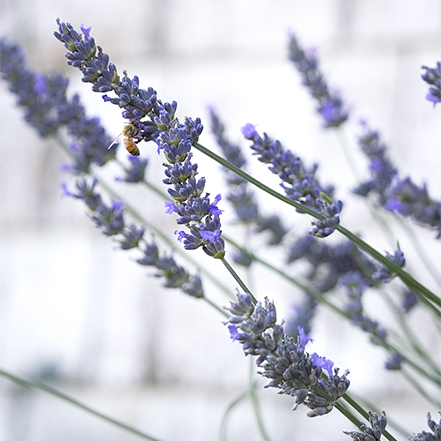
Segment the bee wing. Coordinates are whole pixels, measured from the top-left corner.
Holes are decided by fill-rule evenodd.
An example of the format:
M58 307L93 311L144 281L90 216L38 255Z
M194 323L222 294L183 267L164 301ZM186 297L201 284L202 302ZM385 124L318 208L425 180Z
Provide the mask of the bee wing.
M121 132L115 139L108 148L109 149L116 143L123 134L123 132Z

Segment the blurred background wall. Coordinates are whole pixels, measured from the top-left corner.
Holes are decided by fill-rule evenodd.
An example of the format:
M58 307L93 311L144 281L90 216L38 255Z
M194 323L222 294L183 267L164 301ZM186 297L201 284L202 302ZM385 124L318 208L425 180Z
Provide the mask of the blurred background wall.
M214 105L226 123L231 139L241 140L240 128L249 121L280 140L308 163L320 162L320 179L337 186L336 196L345 201L344 224L381 250L392 251L383 236L373 227L363 203L349 193L355 182L334 133L322 129L312 102L287 58L287 33L292 29L305 47L317 47L329 84L341 91L353 114L346 130L360 170L368 170L355 142L361 117L380 130L402 175L410 174L417 183L427 182L432 195L441 197L440 111L424 99L428 87L420 78L420 65L434 66L441 56L441 3L437 0L371 0L255 1L135 0L128 2L102 1L0 0L1 34L22 45L31 66L39 72L62 71L71 79L70 93L79 92L90 116L98 116L115 138L124 124L117 107L106 104L80 80L80 72L65 65L64 48L53 36L56 17L75 26L92 26L92 35L119 69L140 77L142 88L153 86L164 101L178 100L178 116L201 117L206 127L200 142L215 149L208 125L207 105ZM60 183L74 181L59 170L67 158L53 140L41 140L24 121L3 80L0 84L0 158L0 360L3 369L51 384L84 402L164 440L214 440L227 405L247 388L249 364L238 345L231 343L221 315L204 304L175 291L163 289L160 279L134 261L137 255L124 252L95 229L81 202L61 198ZM323 309L314 323L315 350L351 372L352 391L365 396L402 421L410 432L425 429L425 413L438 411L414 395L399 375L383 370L384 353L369 344L365 335ZM0 440L130 440L136 438L52 397L18 387L0 378ZM274 440L345 439L341 431L353 429L336 411L320 419L306 419L304 408L291 413L292 399L263 388L260 393L265 421ZM124 184L114 183L148 218L173 236L174 220L165 215L162 200ZM259 299L267 295L277 302L280 319L300 293L258 268L254 285ZM249 403L242 404L232 416L229 431L230 440L257 440L258 434ZM298 234L304 234L310 221L261 195L267 213L275 209ZM207 190L214 194L222 192L222 175L217 165L196 153L201 175L208 176ZM160 183L163 171L154 145L143 144L141 154L149 157L148 178ZM432 233L415 227L428 255L439 264L440 246ZM201 250L191 254L213 270L235 291L236 285L218 262L208 262ZM242 233L232 223L226 200L220 206L226 210L223 230L231 235ZM250 171L277 186L261 164L251 160ZM434 288L416 256L406 254L419 276ZM429 327L420 329L433 351L440 351ZM378 319L388 321L375 296L369 302ZM228 302L208 282L208 294L221 305ZM411 317L414 325L425 324L427 317L418 311ZM110 167L100 173L110 181L119 173ZM399 230L396 237L406 253L407 240ZM283 260L281 249L268 253L274 261Z

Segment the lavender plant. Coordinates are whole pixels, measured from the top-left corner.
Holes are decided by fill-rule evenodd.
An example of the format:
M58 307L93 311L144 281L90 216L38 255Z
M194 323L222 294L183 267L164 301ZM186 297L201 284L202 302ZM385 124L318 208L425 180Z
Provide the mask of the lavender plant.
M440 298L403 270L405 259L401 249L384 256L341 225L342 202L334 199L333 185L322 186L317 175L318 165L306 167L301 159L265 133L261 136L252 124L245 125L241 133L250 141L253 154L281 179L285 196L266 186L242 170L245 160L239 147L230 143L224 135L224 128L215 112L211 112L213 130L226 158L220 157L198 143L203 130L201 118L178 120L176 102L162 102L153 88L140 89L138 77L120 76L116 67L91 36L91 28L81 27L81 34L70 25L57 20L58 28L54 35L67 49L68 64L81 70L83 82L91 83L93 91L103 94L103 99L123 109L122 115L132 127L131 137L137 142L153 142L165 158L163 183L167 186L166 214L177 214L176 222L187 230L176 230L175 234L187 252L201 247L206 255L222 261L242 290L225 310L230 314L226 323L232 340L241 343L245 355L255 356L260 375L270 380L266 386L294 398L294 409L301 404L309 408L308 417L323 416L335 408L363 432L343 432L357 440L397 439L385 430L387 422L385 413L367 412L347 391L349 387L348 370L341 375L330 359L306 352L313 315L319 302L329 306L370 334L372 340L390 351L387 369L401 372L404 361L436 386L441 387L441 372L436 363L414 342L406 346L407 355L400 353L387 338L387 330L365 313L362 301L366 290L386 284L397 276L407 285L405 310L409 311L418 296L421 305L440 315ZM20 49L3 39L0 43L1 74L18 98L18 104L26 109L25 118L43 136L59 136L59 129L64 126L73 141L68 152L73 162L64 170L78 176L75 192L63 185L63 194L83 201L88 208L91 219L105 236L116 238L122 250L140 250L139 264L157 268L156 276L164 278L165 286L179 289L189 296L204 299L221 312L220 308L206 298L202 277L214 278L207 272L193 274L177 262L172 253L161 255L155 240L145 240L145 229L152 227L96 176L95 168L115 160L117 145L109 150L111 140L96 118L88 118L78 96L70 100L66 96L67 80L60 74L45 76L32 72L26 65ZM257 232L269 230L271 234L270 245L283 243L288 233L277 216L264 216L247 185L252 184L314 219L310 233L293 242L288 250L288 263L303 259L311 263L312 270L303 289L306 296L293 321L285 326L283 321L278 324L275 304L267 298L259 302L225 259L227 239L223 237L221 225L220 193L213 200L205 190L206 178L197 178L199 165L193 160L193 147L225 166L230 192L228 197L240 221L247 225L255 223ZM358 193L366 195L375 190L386 208L406 213L434 229L440 229L438 203L407 180L396 183L397 170L386 159L384 149L374 145L377 136L371 134L366 150L377 163L370 166L379 175L359 187ZM346 107L338 94L330 92L313 51L303 51L295 36L290 36L290 57L302 75L302 80L318 103L318 110L328 128L340 127L348 118ZM133 184L146 184L145 175L148 158L132 158L118 180ZM429 102L439 103L439 62L436 69L425 68L423 79L431 85ZM346 305L340 308L321 296L338 287L345 293ZM428 415L429 426L435 435L423 432L409 439L438 439L438 426ZM238 247L243 263L265 262L251 251ZM335 246L322 241L336 231L350 240ZM97 184L113 198L110 205L96 189ZM127 223L125 211L131 213L141 224ZM30 383L1 371L3 375L21 384ZM421 394L435 405L440 403L423 390ZM406 204L411 193L415 196L410 208ZM360 422L360 417L369 421L371 428ZM165 233L155 230L162 239ZM148 183L159 195L160 190Z

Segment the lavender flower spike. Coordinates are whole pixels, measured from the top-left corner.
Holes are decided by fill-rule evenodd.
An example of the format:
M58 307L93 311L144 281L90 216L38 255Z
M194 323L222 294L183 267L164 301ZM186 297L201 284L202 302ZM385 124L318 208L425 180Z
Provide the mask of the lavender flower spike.
M191 250L200 247L209 255L222 260L225 254L225 245L221 235L220 211L216 205L220 198L219 194L212 203L208 194L203 195L206 178L196 179L198 165L192 163L191 147L196 143L203 129L201 120L186 117L182 124L176 116L177 102L164 103L157 98L156 91L150 87L146 90L139 87L139 79L136 75L131 80L125 71L122 78L118 75L116 66L109 62L109 56L103 52L90 35L90 29L82 28L83 34L78 33L70 24L63 23L57 20L58 30L54 34L57 39L64 43L67 50L68 64L78 68L83 74L83 81L92 83L92 89L98 93L114 91L116 97L103 96L103 99L124 109L122 115L136 125L137 131L136 137L138 141L154 141L162 151L168 163L164 165L166 169L164 183L171 186L167 193L174 199L174 208L167 204L167 213L177 212L179 216L176 223L187 226L189 233L183 231L179 232L178 239L184 243L184 248Z
M441 103L441 62L437 62L436 67L434 68L430 68L422 65L422 69L425 69L425 73L420 76L424 81L430 85L429 92L426 96L427 101L433 102L433 106L435 107L437 103Z
M441 420L437 423L431 419L431 415L429 412L427 415L427 423L429 427L433 433L423 431L415 434L409 438L409 441L441 441Z
M381 436L387 425L386 413L383 410L381 418L374 412L369 411L369 420L371 427L367 427L364 423L360 426L363 431L363 433L353 431L349 432L344 431L344 433L350 436L353 440L358 441L380 441Z
M311 357L305 350L305 346L312 340L305 335L303 329L299 327L297 339L288 336L283 329L283 324L276 324L277 319L275 305L266 298L264 304L259 302L255 307L252 303L250 294L237 294L237 302L231 302L230 307L225 308L231 315L227 323L232 341L237 341L242 344L245 355L257 355L256 364L264 370L258 372L271 381L264 387L275 387L283 394L287 394L295 398L294 410L298 405L303 404L309 408L308 416L313 417L323 415L331 411L339 398L345 393L349 386L347 378L348 371L340 377L336 368L332 373L333 362L315 354ZM323 369L328 370L328 377L322 375Z
M392 270L381 264L379 264L376 272L372 276L373 279L380 279L383 283L387 283L391 281L396 275ZM403 251L397 249L392 256L390 253L386 252L386 257L394 263L400 267L404 267L406 261L404 255Z
M348 118L348 112L344 107L344 103L338 94L330 92L324 77L319 68L315 49L304 50L301 48L295 35L291 33L289 41L289 58L294 64L301 75L303 85L307 87L313 97L317 100L318 104L317 111L324 119L326 128L333 127L338 127L344 123Z
M290 150L285 150L279 140L272 140L265 132L262 138L252 124L247 124L242 128L242 132L245 138L254 142L251 146L260 161L269 165L269 170L275 174L277 174L282 181L281 186L284 190L287 197L298 202L312 209L321 214L322 219L313 222L314 227L309 233L318 237L325 237L330 235L340 223L340 215L343 205L342 201L332 202L333 186L322 187L315 176L318 166L315 164L311 169L307 169L303 164L301 159L293 154Z
M101 196L95 188L97 182L95 178L90 185L87 180L83 178L76 181L76 192L70 192L63 183L63 194L83 201L91 211L91 217L95 224L105 236L117 238L119 245L122 250L138 249L142 252L142 256L136 260L141 265L154 267L159 271L154 275L165 279L164 286L170 288L179 288L186 294L196 298L204 298L204 292L202 281L198 275L192 275L183 267L177 264L173 256L169 255L160 256L158 248L154 240L149 243L144 240L145 228L134 224L126 225L122 203L113 201L110 206L104 203Z

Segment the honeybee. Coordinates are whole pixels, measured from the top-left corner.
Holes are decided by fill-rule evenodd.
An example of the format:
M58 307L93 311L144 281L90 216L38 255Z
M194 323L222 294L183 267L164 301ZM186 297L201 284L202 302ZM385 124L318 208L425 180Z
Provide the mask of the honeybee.
M132 121L125 125L122 132L118 136L112 143L109 147L109 149L114 145L121 136L123 136L123 142L126 149L131 155L136 156L140 156L140 151L136 144L138 144L142 139L132 140L137 136L139 132L138 126L136 121Z

